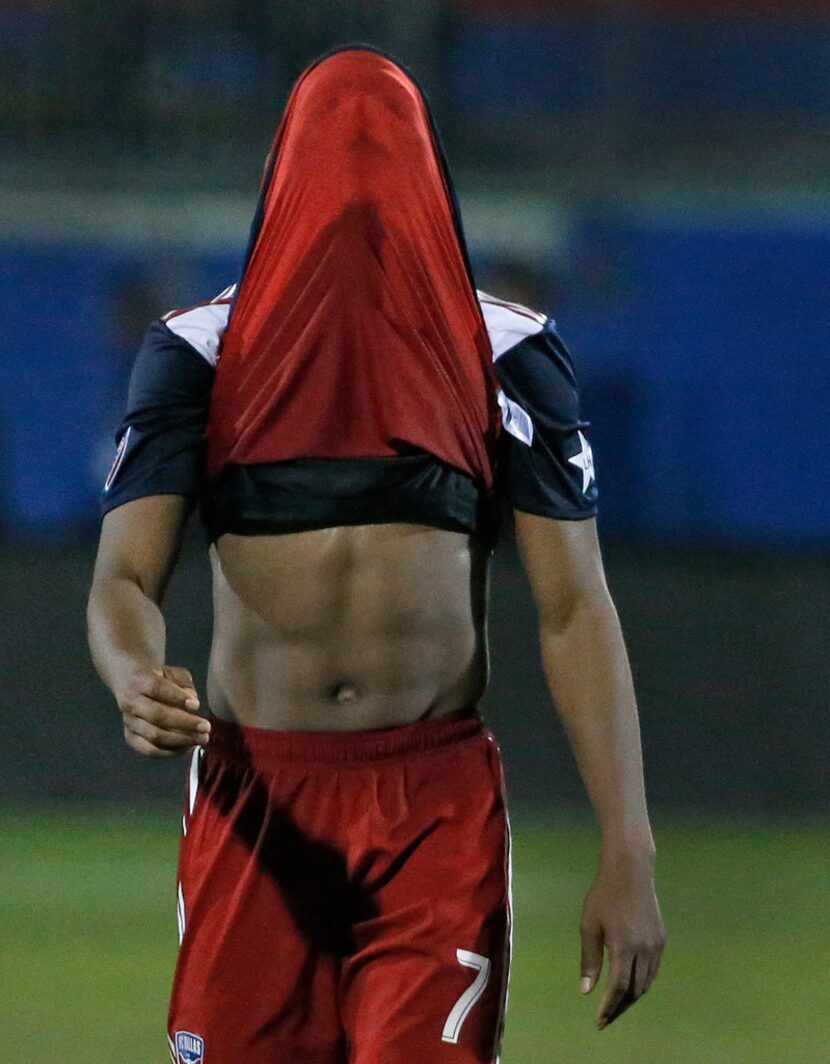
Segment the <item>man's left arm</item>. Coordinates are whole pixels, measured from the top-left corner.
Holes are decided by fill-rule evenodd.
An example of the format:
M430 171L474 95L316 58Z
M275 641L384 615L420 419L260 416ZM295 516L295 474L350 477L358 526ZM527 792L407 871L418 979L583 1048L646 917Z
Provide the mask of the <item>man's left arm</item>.
M609 983L596 1017L601 1030L644 994L657 974L666 937L653 882L655 850L645 801L639 724L630 668L617 614L606 584L594 520L559 520L516 510L517 539L538 610L543 665L547 681L601 827L602 843L597 874L583 904L581 927L582 953L580 990L588 994L599 980L604 950L609 951Z

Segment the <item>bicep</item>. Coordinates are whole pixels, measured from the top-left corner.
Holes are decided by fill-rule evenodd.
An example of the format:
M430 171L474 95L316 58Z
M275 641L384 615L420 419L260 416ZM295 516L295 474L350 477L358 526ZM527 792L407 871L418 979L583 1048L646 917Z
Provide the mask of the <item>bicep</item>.
M607 605L609 601L595 518L580 521L560 520L515 510L516 537L523 563L535 600L541 623L558 627L570 617L576 607L584 604Z
M154 602L160 601L177 559L190 507L185 496L169 494L143 497L127 502L108 512L103 519L93 583L105 580L127 580L135 584Z

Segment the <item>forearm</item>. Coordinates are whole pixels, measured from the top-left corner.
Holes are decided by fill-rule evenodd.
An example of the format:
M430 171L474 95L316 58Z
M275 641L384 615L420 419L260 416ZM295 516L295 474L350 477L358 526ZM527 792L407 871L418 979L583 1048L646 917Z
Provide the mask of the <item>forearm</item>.
M87 613L89 644L94 664L104 683L116 694L124 689L129 676L138 666L150 666L161 670L164 664L166 639L166 627L160 608L141 588L135 581L125 577L106 576L95 579L90 594Z
M645 801L639 722L629 663L616 611L609 596L605 595L578 600L563 619L542 625L541 638L543 663L548 684L562 720L603 833L603 848L606 853L631 852L647 855L654 849Z
M596 1017L602 1030L645 992L658 971L665 935L653 884L654 847L645 802L639 724L629 664L617 615L606 584L594 519L564 522L516 510L517 536L539 614L542 656L549 687L566 730L602 830L603 844L597 875L585 899L580 924L582 949L580 989L587 994L597 985L606 949L610 960L609 985Z

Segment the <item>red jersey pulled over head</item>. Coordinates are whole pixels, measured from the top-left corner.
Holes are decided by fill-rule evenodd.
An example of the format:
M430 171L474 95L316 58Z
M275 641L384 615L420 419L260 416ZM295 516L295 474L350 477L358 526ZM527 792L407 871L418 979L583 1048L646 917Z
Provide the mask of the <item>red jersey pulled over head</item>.
M215 476L228 468L309 458L377 458L427 452L470 476L485 492L491 488L498 417L488 337L474 289L450 181L422 92L409 75L390 59L367 49L351 48L330 55L308 69L295 86L269 156L244 272L224 341L213 394L208 432L210 472Z

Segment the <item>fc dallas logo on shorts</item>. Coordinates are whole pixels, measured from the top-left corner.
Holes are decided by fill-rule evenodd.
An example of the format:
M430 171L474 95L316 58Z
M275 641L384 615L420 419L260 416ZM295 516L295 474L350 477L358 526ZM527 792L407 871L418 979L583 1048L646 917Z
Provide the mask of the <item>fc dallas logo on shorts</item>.
M175 1045L176 1057L175 1064L204 1064L204 1040L199 1036L188 1031L178 1031L175 1035Z

